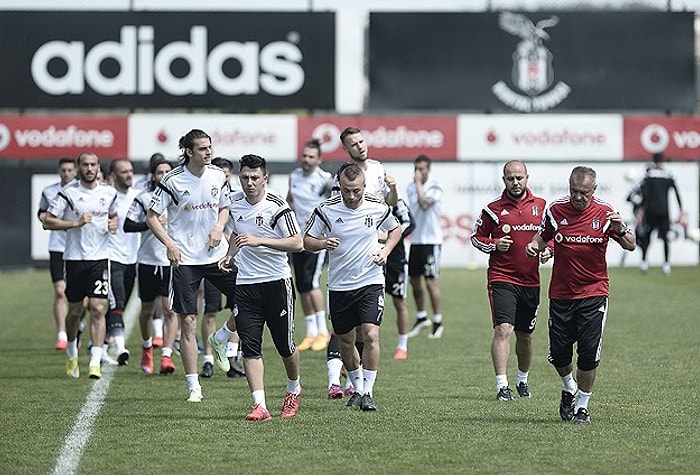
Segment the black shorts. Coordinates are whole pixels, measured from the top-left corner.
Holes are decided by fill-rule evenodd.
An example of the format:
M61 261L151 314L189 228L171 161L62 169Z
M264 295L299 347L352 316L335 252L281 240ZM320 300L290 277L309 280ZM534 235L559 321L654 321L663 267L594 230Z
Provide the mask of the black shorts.
M56 282L58 281L65 280L65 269L63 257L63 252L49 251L49 265L52 282Z
M603 333L607 317L608 303L608 296L598 296L575 300L564 300L550 299L549 312L549 362L558 368L564 367L572 362L573 354L573 344L577 343L577 368L586 372L595 369L600 363Z
M294 341L294 321L295 293L291 278L261 283L237 285L236 289L234 313L238 333L240 338L242 351L245 358L260 358L262 354L263 329L266 323L279 356L285 358L292 355L296 349Z
M130 296L133 290L136 278L136 264L124 264L110 260L110 310L118 310L123 311Z
M171 270L170 266L156 266L144 264L138 264L137 269L139 294L141 302L151 302L155 301L157 297L168 297L169 293Z
M644 219L644 223L646 227L647 233L650 234L655 228L657 231L657 235L659 239L666 240L670 229L669 215L647 215Z
M389 254L385 268L385 285L386 293L392 296L405 299L407 296L408 288L407 284L408 276L408 263L399 252L398 257L394 257L394 252ZM399 245L404 245L400 243Z
M109 261L106 259L94 261L65 261L66 277L66 295L68 302L73 303L81 302L84 297L100 299L108 299L110 290Z
M409 252L409 277L439 278L441 245L433 244L411 244Z
M203 305L205 314L217 313L222 310L222 293L217 289L215 285L211 283L208 279L204 279L203 285L204 287L204 292Z
M488 291L492 317L492 323L494 327L499 324L506 323L513 325L516 331L527 333L532 333L535 328L540 298L540 287L525 287L503 282L493 282L488 285Z
M229 303L234 302L236 272L225 273L220 270L217 263L212 263L203 265L181 265L171 268L172 280L172 308L174 312L183 315L195 315L198 313L197 300L197 293L203 279L207 279L222 293L227 297Z
M371 323L379 326L382 322L385 308L384 285L373 284L350 291L328 291L329 309L334 333L341 335L350 332L356 327L364 323Z
M290 254L294 271L294 275L296 288L299 293L305 293L320 287L319 283L323 268L326 252L322 251L315 253L308 251L302 251L302 252Z

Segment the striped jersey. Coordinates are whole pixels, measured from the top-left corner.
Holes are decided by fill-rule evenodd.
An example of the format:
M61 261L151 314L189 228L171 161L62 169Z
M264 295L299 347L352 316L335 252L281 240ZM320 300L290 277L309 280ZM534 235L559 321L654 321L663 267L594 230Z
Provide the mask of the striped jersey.
M170 266L165 245L157 239L150 229L141 232L141 241L137 256L137 262L143 264L155 266ZM147 189L143 189L134 199L127 213L127 218L137 223L145 223L149 204L153 197L154 191Z
M148 208L160 215L167 211L168 221L168 234L181 251L181 265L201 265L215 263L227 253L227 245L224 239L218 247L210 249L208 245L208 236L217 221L220 208L228 208L230 201L229 189L224 172L218 167L211 165L206 166L201 177L193 175L184 165L179 165L166 174L158 185Z
M232 232L231 240L238 234L248 234L266 238L283 239L300 233L296 216L285 199L274 193L266 190L264 198L255 204L249 203L245 196L237 195L235 200L231 203L229 216ZM273 281L291 277L291 271L288 261L288 253L264 246L245 246L240 248L235 258L235 262L238 268L237 279L237 284L249 284Z
M383 246L377 241L377 233L381 230L387 233L400 225L392 214L389 206L376 196L365 192L364 200L357 209L350 209L344 203L340 195L336 195L326 200L316 207L304 233L316 238L327 237L337 237L341 242L336 249L328 250L329 261L328 274L328 290L341 291L353 290L373 284L385 285L384 268L373 263L373 257Z
M47 211L51 202L63 187L60 181L44 188L41 195L38 212L41 213ZM66 239L66 230L50 230L48 249L51 252L64 252ZM78 180L73 180L72 183Z
M67 260L83 260L87 261L109 259L109 234L108 227L109 215L115 215L117 211L116 198L117 192L112 186L100 183L93 189L84 187L77 179L60 190L49 206L48 212L60 219L70 221L79 221L82 215L89 211L92 215L92 220L81 227L71 228L66 231L66 243L63 258Z

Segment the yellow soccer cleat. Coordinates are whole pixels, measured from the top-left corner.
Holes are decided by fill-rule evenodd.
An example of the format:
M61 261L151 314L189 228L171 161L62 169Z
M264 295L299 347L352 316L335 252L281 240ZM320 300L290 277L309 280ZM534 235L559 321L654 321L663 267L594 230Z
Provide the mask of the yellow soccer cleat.
M305 351L311 349L317 337L309 335L306 335L302 341L298 346L297 349L300 351Z
M74 378L79 378L79 374L78 357L68 357L66 364L66 372L69 377Z
M324 351L327 347L330 340L330 336L328 333L324 333L318 335L315 339L311 347L312 351Z

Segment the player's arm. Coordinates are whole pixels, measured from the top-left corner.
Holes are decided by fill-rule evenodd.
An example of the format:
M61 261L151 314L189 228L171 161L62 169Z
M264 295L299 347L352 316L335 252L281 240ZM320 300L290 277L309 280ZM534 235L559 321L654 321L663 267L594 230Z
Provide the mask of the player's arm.
M679 214L678 223L683 227L687 227L687 219L684 211L683 210L680 194L674 180L671 185L674 191L678 205L679 209Z
M391 175L385 173L385 182L388 188L388 192L385 194L384 199L387 204L391 206L395 206L398 202L398 198L397 183L395 178Z
M88 213L81 215L80 219L76 221L68 220L64 220L59 218L51 213L52 212L45 212L42 222L43 229L50 230L67 230L76 228L81 227L89 221L88 217Z

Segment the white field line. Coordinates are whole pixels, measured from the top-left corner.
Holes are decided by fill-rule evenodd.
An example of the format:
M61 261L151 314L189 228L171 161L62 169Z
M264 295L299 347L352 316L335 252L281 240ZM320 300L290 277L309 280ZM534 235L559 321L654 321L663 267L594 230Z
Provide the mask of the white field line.
M102 369L102 377L94 383L93 387L88 395L71 431L66 437L52 473L56 475L72 474L76 473L84 450L91 436L92 428L107 395L116 367L106 364ZM137 291L134 291L130 300L124 312L125 336L127 341L136 323L140 310L140 301L137 296Z

